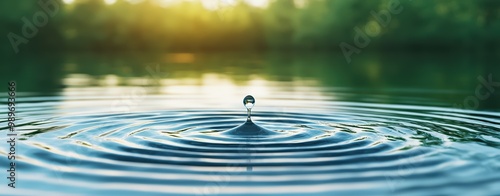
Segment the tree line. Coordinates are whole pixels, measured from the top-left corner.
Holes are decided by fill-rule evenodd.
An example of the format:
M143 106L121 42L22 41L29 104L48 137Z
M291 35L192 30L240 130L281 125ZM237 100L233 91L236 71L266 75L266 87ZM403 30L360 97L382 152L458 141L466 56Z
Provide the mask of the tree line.
M38 33L25 43L7 36L14 34L21 36L27 20L33 22L36 13L43 9L38 1L1 1L0 6L0 25L5 39L1 47L3 52L12 52L12 40L17 41L19 49L39 51L103 51L108 52L123 51L203 51L236 50L240 51L269 50L302 50L306 51L325 50L341 50L338 45L343 42L355 45L357 29L370 39L370 47L375 49L424 50L495 50L500 42L500 0L452 0L430 1L385 0L271 0L266 8L254 7L241 0L233 5L214 10L207 9L198 1L188 1L163 7L157 0L146 0L133 2L120 0L110 6L99 0L76 0L71 4L66 4L59 0L40 0L44 2L53 1L59 6L54 16L50 16L47 23L37 27ZM393 13L387 11L393 6L401 12Z

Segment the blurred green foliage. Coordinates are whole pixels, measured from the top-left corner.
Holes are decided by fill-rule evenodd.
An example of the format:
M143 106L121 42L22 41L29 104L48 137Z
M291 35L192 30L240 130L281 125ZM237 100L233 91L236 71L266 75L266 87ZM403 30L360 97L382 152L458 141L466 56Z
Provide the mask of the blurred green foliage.
M129 1L119 0L111 5L107 5L101 0L76 0L71 4L66 4L59 0L52 0L57 2L60 8L54 17L50 17L47 24L39 28L39 32L25 44L19 44L19 50L42 51L190 51L249 50L335 50L340 52L339 43L344 42L354 45L355 27L362 29L370 29L376 34L371 34L370 49L441 50L489 50L496 49L500 43L500 0L442 0L438 1L424 0L399 0L402 13L392 14L387 26L380 25L371 12L379 13L387 9L392 0L272 0L266 8L253 7L240 0L234 5L215 10L207 10L199 1L189 1L168 6L160 6L156 0ZM4 38L0 49L2 53L14 53L7 37L8 33L22 35L23 17L32 20L34 14L42 10L37 1L0 1L0 25Z

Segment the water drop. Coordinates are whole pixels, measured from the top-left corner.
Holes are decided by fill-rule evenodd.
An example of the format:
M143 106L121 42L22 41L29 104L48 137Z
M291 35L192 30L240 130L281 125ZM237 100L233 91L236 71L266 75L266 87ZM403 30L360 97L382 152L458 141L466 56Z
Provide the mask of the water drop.
M246 122L236 127L226 131L221 134L226 134L228 135L252 138L264 137L266 136L278 134L275 132L261 127L253 122L252 123L251 116L251 110L253 107L255 103L255 99L253 96L249 95L243 99L243 103L244 105L247 109L247 114L248 114Z
M244 104L246 108L251 110L255 103L255 100L253 96L249 95L248 95L244 98L243 103Z
M253 107L255 103L255 98L253 97L254 96L248 95L243 99L243 103L244 105L247 109L247 121L251 121L251 110Z

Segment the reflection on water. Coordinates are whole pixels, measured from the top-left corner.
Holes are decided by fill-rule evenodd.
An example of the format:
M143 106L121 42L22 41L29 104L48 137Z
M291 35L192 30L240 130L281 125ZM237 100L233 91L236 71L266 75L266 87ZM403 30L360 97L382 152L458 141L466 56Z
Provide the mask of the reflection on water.
M500 81L496 73L500 73L499 58L494 55L444 55L412 54L377 55L365 54L348 65L342 56L327 54L256 54L252 53L222 54L200 54L180 53L182 54L136 55L137 54L113 56L82 55L42 56L38 58L23 58L19 56L4 60L4 64L15 65L3 67L2 78L8 78L17 80L22 91L49 94L65 91L69 88L92 87L105 87L116 92L116 86L150 87L148 94L185 93L215 92L231 94L236 89L243 88L247 91L258 92L269 86L279 86L299 93L303 91L302 86L313 86L336 92L344 100L371 102L436 105L451 107L456 104L462 104L467 96L474 95L477 85L482 84L477 78L492 75L494 81ZM494 93L486 100L482 100L478 107L468 109L500 109L500 103L494 100L500 98L498 93Z
M20 136L18 161L20 178L15 193L29 195L37 194L146 195L326 195L339 194L362 195L490 195L500 191L500 119L498 94L492 94L490 98L481 100L479 110L459 110L451 106L472 95L478 83L477 77L498 73L498 66L493 66L492 61L465 57L459 59L399 56L369 56L347 66L341 57L314 55L215 54L211 55L171 54L100 59L94 56L72 56L41 60L19 59L17 71L10 76L17 80L19 91L18 129ZM245 123L248 115L240 100L249 93L258 100L252 110L252 121L268 130L262 132ZM6 132L6 121L0 121L1 132ZM7 160L0 158L0 165L7 165ZM5 155L7 150L0 147L0 154ZM5 134L0 134L0 139L6 140Z

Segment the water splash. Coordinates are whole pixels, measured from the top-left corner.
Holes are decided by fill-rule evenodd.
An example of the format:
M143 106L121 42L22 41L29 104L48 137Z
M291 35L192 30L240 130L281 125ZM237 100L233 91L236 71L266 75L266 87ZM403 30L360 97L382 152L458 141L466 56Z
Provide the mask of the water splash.
M243 103L247 110L247 119L245 123L238 126L223 133L224 134L247 137L264 137L268 135L272 135L277 134L276 132L269 130L258 125L254 123L251 119L251 110L255 104L255 99L252 95L248 95L243 99Z

